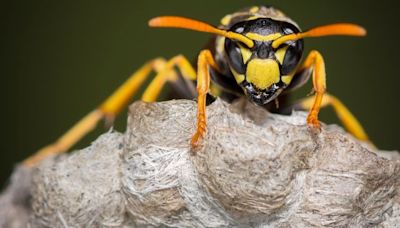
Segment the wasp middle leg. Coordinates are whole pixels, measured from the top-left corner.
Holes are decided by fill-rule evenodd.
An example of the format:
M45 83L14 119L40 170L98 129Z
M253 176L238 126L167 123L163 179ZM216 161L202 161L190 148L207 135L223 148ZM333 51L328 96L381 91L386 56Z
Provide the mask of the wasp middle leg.
M196 72L185 57L179 55L172 58L168 61L162 58L157 58L150 61L133 74L110 96L96 109L91 112L84 117L53 143L44 147L23 161L23 165L28 166L34 166L41 162L44 159L52 155L63 153L67 151L81 139L96 127L98 122L103 119L112 120L129 102L153 71L157 72L157 74L143 95L142 100L150 102L156 100L166 81L175 81L178 77L174 67L177 67L181 72L183 77L192 80L196 79Z
M344 126L348 132L358 139L369 143L372 145L367 134L362 126L355 116L351 112L338 98L326 92L322 100L321 107L324 107L330 105L332 106L337 116ZM301 100L295 103L294 108L297 109L301 109L306 110L311 108L315 99L313 95L312 97L308 97Z

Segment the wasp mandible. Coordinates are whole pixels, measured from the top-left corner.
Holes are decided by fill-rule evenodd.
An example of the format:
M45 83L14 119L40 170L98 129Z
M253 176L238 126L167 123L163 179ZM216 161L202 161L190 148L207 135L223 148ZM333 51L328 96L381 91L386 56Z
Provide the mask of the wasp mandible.
M348 23L340 23L316 27L303 32L295 22L279 10L269 6L255 6L227 15L222 18L220 26L216 27L203 22L187 18L174 16L165 16L153 18L149 22L149 26L179 28L214 34L210 47L200 51L195 68L183 55L178 55L168 60L161 58L157 58L148 62L136 72L105 101L98 108L87 115L54 143L42 149L33 156L25 160L24 164L33 165L49 155L65 152L88 132L94 128L100 119L112 119L127 105L130 99L151 74L152 70L157 73L144 92L141 99L147 102L152 102L156 101L162 89L167 82L174 84L185 82L187 90L187 97L197 96L197 128L191 140L192 147L196 147L206 131L206 110L207 94L230 101L245 96L252 102L268 109L274 109L274 105L269 105L289 92L305 84L311 76L315 95L296 102L297 107L310 110L307 119L308 125L315 130L320 128L318 116L321 107L331 104L347 130L357 138L364 141L369 141L368 137L361 125L341 101L326 92L326 76L324 59L320 53L313 49L301 64L304 48L304 38L336 35L355 36L366 36L366 30L360 26ZM193 90L194 86L186 82L194 82L197 88L197 93ZM276 111L284 110L275 107Z

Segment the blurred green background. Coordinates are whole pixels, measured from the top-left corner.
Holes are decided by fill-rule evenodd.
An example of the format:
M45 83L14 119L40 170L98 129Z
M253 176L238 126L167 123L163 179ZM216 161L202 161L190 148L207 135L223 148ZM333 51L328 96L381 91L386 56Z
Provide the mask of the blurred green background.
M190 59L194 59L199 50L208 40L209 35L179 30L151 29L146 26L149 18L159 15L181 15L203 20L216 25L224 15L247 6L261 4L271 4L281 9L292 18L304 29L323 24L344 21L358 23L366 27L369 33L366 38L332 37L306 40L306 50L317 49L324 55L327 67L328 90L343 100L351 109L364 125L372 140L382 149L400 149L399 125L399 66L398 53L400 53L399 43L398 12L395 1L326 1L315 0L307 1L251 1L247 0L151 1L134 1L130 0L108 1L16 1L2 4L0 11L2 27L1 38L1 97L4 102L1 113L2 128L0 184L4 185L15 163L20 161L39 148L53 141L81 117L94 108L135 70L148 60L157 56L171 57L181 52ZM329 107L321 113L321 119L330 124L338 121ZM76 148L84 147L105 130L101 125L97 131L85 138ZM122 115L117 120L116 127L120 132L124 130L126 115ZM310 84L296 95L300 97L308 93L311 88Z

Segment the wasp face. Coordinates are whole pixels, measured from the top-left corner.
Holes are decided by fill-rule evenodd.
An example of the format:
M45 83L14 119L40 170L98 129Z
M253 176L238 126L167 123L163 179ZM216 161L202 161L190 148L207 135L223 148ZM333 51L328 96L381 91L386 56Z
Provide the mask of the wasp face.
M230 30L244 35L253 40L255 44L251 49L238 41L230 39L225 39L225 51L228 57L228 64L236 80L250 100L260 105L266 104L277 97L289 84L293 76L296 67L299 62L303 52L303 40L290 41L275 49L272 46L272 42L283 35L294 33L298 33L299 29L294 25L287 22L277 21L267 18L260 18L253 20L240 22L233 25Z

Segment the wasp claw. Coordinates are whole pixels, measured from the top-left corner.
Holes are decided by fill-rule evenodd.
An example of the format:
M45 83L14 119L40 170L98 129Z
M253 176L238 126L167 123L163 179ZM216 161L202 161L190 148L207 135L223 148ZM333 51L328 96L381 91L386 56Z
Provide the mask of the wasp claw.
M192 149L196 149L199 145L200 142L203 137L203 134L199 132L196 132L194 136L192 137L191 141L191 145Z
M312 128L317 129L321 129L321 125L319 121L317 120L311 120L313 121L308 121L308 126L310 126Z
M321 130L321 126L320 122L317 118L313 116L309 116L307 119L307 123L311 131L316 132L314 133L319 133Z

